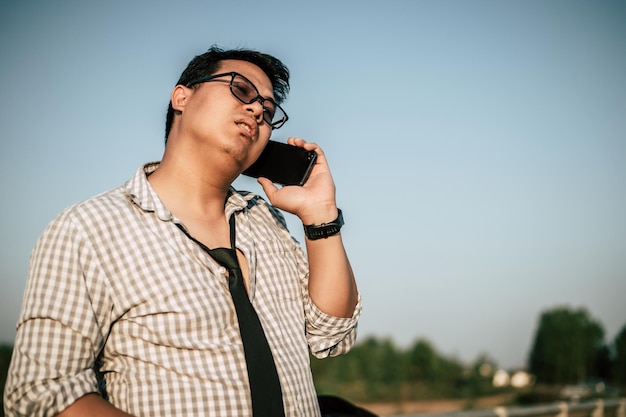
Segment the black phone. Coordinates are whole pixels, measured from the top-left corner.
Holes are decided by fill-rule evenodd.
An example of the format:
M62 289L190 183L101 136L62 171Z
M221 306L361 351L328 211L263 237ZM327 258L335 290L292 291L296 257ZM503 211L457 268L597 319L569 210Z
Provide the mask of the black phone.
M264 177L269 179L273 182L284 186L291 185L297 185L302 186L308 178L317 158L317 153L314 151L308 151L302 148L280 142L270 140L257 160L247 169L242 173L253 178Z

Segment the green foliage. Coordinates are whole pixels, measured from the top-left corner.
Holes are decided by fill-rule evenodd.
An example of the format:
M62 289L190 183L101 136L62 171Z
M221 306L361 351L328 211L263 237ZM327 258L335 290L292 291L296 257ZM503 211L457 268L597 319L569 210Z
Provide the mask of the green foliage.
M494 392L491 383L491 374L485 375L479 373L482 363L475 364L476 372L472 369L466 369L458 360L442 356L427 340L419 340L407 349L398 349L390 339L381 339L370 337L356 344L348 355L320 360L312 358L312 368L316 387L319 393L338 395L356 401L392 401L396 402L421 399L444 398L469 398L479 393Z
M597 366L604 347L604 330L600 324L591 318L585 309L574 310L566 307L558 307L544 312L541 315L529 358L529 370L536 376L538 381L545 383L574 383L590 376L598 376Z
M0 394L4 393L5 384L11 359L13 347L8 345L0 345ZM3 412L3 396L0 396L0 415L4 415Z
M626 387L626 323L621 330L615 338L613 345L614 345L614 366L612 367L613 373L613 379L616 384Z
M393 398L398 396L400 380L398 376L404 373L404 365L398 361L397 349L390 340L380 340L373 338L368 338L353 348L350 354L321 360L313 358L311 366L319 393L337 394L352 398Z
M357 343L347 355L319 360L312 358L312 369L318 393L338 395L359 402L372 402L379 401L394 402L440 398L465 399L470 406L475 398L503 391L494 388L492 382L493 374L497 369L496 363L484 354L467 366L456 359L443 355L427 340L418 340L404 350L396 347L392 340L369 337ZM574 383L588 377L600 377L626 387L626 324L610 346L604 344L604 328L584 310L559 307L544 312L540 315L537 329L530 353L528 370L541 385L542 390L533 390L532 397L520 398L520 401L552 401L558 398L558 389L561 384Z

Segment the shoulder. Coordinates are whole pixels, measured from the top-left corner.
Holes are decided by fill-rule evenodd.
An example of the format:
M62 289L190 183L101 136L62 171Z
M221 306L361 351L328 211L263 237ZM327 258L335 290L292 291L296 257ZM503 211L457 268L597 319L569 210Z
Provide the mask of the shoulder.
M76 219L80 221L86 221L90 222L102 220L101 217L111 216L116 214L118 210L129 207L129 198L124 192L123 188L120 186L71 205L62 211L55 220L70 218Z
M53 219L48 223L42 234L42 238L51 235L56 235L61 234L65 235L88 234L90 229L96 226L102 227L105 224L110 223L112 219L118 219L122 211L129 209L128 199L121 186L76 203L64 209Z
M284 214L281 210L272 205L264 198L258 194L247 191L233 190L234 195L235 194L245 202L245 210L253 217L265 223L272 224L282 229L287 230L287 225Z

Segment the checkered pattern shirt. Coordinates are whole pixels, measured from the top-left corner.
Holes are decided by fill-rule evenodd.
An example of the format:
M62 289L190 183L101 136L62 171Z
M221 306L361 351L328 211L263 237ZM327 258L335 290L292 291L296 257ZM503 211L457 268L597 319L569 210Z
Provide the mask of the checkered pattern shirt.
M251 416L251 403L245 362L236 315L228 289L226 271L180 230L176 219L161 202L146 178L159 164L146 164L123 186L77 204L63 211L44 231L34 248L5 394L5 409L8 416L53 416L87 393L100 392L115 406L135 416ZM249 295L263 325L277 365L287 416L318 416L320 412L310 370L309 349L316 358L346 353L354 343L361 301L351 318L330 317L315 307L308 294L308 263L303 249L289 234L282 214L257 195L231 190L225 208L227 217L236 213L237 247L245 254L249 267Z

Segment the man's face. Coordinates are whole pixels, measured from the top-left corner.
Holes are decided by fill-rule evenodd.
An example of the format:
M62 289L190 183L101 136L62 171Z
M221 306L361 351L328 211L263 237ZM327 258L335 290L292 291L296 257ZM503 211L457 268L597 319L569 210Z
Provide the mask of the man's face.
M256 160L268 141L272 131L271 126L263 120L263 108L260 102L256 101L250 104L244 104L231 93L230 86L231 76L225 76L197 85L193 90L189 89L187 98L182 108L181 125L185 135L191 138L194 144L203 149L207 147L214 156L216 150L220 150L219 154L225 154L232 158L241 170L245 169ZM262 96L266 98L273 98L273 92L271 82L267 76L259 67L246 61L230 60L221 61L220 67L216 74L221 73L236 72L242 75L252 82Z

